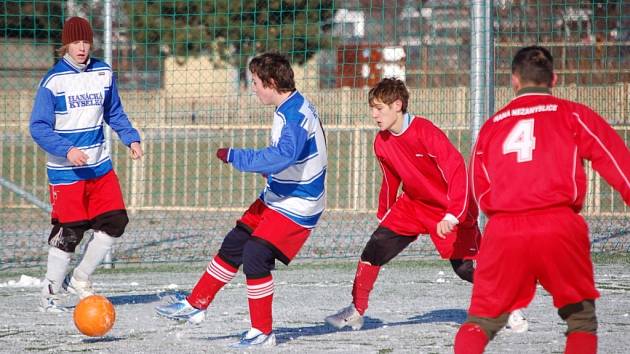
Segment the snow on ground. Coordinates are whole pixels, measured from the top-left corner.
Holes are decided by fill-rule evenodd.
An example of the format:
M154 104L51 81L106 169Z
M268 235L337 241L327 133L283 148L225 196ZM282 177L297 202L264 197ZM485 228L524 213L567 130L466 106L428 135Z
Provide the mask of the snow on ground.
M13 280L9 280L5 282L0 282L0 288L5 287L23 288L34 287L38 288L42 286L42 280L38 278L22 274L18 281Z
M301 353L451 353L454 335L465 318L470 294L470 284L457 279L446 262L421 261L401 258L384 267L373 291L364 328L359 331L335 330L324 323L323 318L349 304L355 261L305 261L275 270L274 328L279 344L276 348L260 352ZM241 274L219 294L207 313L207 320L198 326L181 324L155 316L153 308L167 297L179 291L189 291L206 267L200 263L198 268L187 267L181 273L166 267L164 271L118 269L111 271L100 270L94 277L96 289L111 300L117 310L117 319L113 329L101 339L82 336L74 327L71 312L59 314L44 314L37 310L40 278L0 275L0 352L13 353L31 352L176 353L205 352L209 353L238 352L225 347L237 340L240 333L248 329L249 320L244 279ZM625 353L630 346L630 273L626 264L596 265L596 281L602 297L597 303L599 322L599 353ZM565 325L557 315L546 292L541 288L526 311L531 329L524 335L502 331L487 348L487 353L563 353ZM77 301L69 296L68 305Z

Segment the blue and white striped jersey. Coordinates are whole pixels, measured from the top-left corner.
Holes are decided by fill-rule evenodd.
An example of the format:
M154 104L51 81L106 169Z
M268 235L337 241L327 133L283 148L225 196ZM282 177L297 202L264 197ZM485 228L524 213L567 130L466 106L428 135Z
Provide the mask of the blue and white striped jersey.
M110 154L106 147L104 137L104 122L110 125L125 145L141 141L139 134L132 126L123 108L118 92L114 75L110 67L102 61L90 58L86 65L79 67L64 57L47 73L40 83L36 96L30 120L30 132L36 143L48 153L47 171L50 184L69 184L77 181L100 177L113 169ZM73 147L77 147L90 156L85 166L73 166L66 158L68 151Z
M268 207L281 213L300 225L309 228L315 227L325 207L326 200L325 183L327 164L327 150L325 137L322 125L315 107L298 91L295 91L275 109L271 135L271 144L267 148L255 150L230 148L228 160L240 171L261 173L268 176L266 186L259 197Z

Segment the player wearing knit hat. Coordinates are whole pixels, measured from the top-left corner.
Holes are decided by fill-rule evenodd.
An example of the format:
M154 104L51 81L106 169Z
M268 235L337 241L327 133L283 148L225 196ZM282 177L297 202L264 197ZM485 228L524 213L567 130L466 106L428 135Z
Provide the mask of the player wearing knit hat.
M115 76L110 66L101 60L90 57L93 41L93 32L89 22L85 18L71 17L64 24L62 32L62 45L59 49L60 59L42 79L38 88L31 116L30 131L35 142L48 153L47 169L52 210L52 230L48 239L49 249L45 280L42 288L40 308L45 312L61 312L69 310L58 296L66 290L84 298L94 294L91 277L114 243L124 232L128 219L118 178L114 171L109 150L106 146L104 136L105 124L109 124L125 145L129 147L132 159L139 159L143 154L140 135L130 122L120 99ZM77 267L70 271L70 260L88 229L93 229L93 234Z
M70 17L64 24L62 35L62 40L63 46L73 42L82 40L93 44L93 32L90 23L86 19L79 17Z
M64 56L68 53L77 64L85 64L89 57L89 53L92 48L93 42L93 31L90 24L86 19L79 17L70 17L64 24L62 35L62 42L63 46L59 49L60 56Z

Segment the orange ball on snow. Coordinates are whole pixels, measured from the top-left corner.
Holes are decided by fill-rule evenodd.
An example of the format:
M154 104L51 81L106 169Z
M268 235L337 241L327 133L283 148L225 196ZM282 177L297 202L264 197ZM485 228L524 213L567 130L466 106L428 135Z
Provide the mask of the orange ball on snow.
M105 297L98 295L91 295L81 300L75 308L73 316L75 325L80 332L88 336L96 337L97 336L102 336L108 332L112 327L115 321L115 311L111 302Z

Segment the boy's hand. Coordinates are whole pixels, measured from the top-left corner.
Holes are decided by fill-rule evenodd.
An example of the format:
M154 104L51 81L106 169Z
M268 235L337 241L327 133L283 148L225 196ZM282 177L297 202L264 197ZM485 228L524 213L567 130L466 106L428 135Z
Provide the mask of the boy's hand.
M437 225L437 234L440 238L445 239L447 234L453 231L455 224L448 220L441 220Z
M132 142L130 146L131 154L131 158L134 160L140 159L143 155L143 150L140 143L138 142Z
M79 149L75 147L73 147L68 151L67 155L67 159L75 166L82 166L86 164L89 158L89 157L86 153Z
M229 153L229 148L219 148L216 152L216 154L217 158L218 158L225 163L228 163Z

